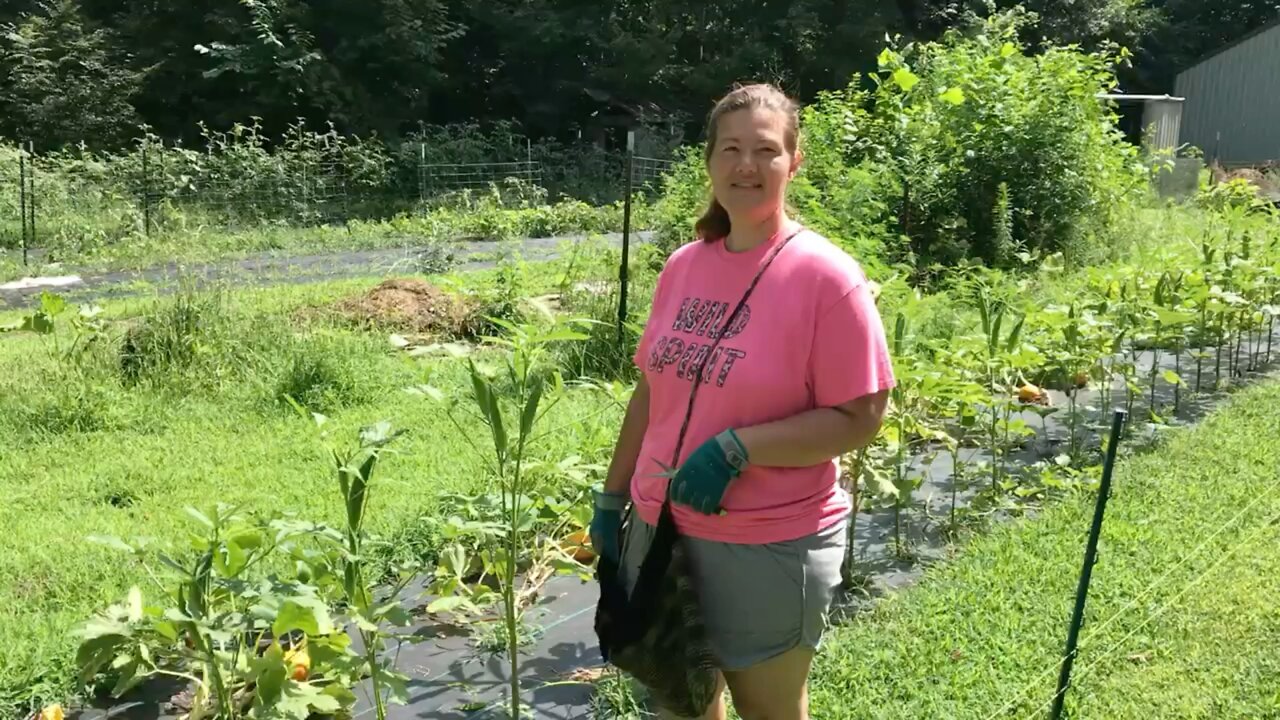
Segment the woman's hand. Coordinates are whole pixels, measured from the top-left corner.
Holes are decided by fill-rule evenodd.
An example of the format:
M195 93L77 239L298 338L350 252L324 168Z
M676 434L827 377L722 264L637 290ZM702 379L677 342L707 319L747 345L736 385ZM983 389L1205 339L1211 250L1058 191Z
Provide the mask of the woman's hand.
M597 554L616 563L620 562L620 540L622 521L622 514L628 499L625 495L614 493L596 491L594 495L594 512L589 528L589 534L592 546Z
M697 448L674 474L669 485L671 501L685 505L701 513L710 515L721 511L720 503L732 480L739 476L748 463L747 451L732 428L710 439Z

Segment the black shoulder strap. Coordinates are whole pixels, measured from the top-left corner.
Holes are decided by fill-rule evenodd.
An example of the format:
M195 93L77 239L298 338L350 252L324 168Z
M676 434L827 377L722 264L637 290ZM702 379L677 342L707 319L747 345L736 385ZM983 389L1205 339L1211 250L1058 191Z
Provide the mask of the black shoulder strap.
M723 336L724 331L731 327L765 272L777 256L790 241L806 229L801 226L785 238L772 250L752 280L730 315L721 326L721 331L703 357L702 361L696 364L692 371L693 380L688 405L677 440L670 467L677 467L685 438L691 418L697 394L703 383L703 373L705 364L711 360Z

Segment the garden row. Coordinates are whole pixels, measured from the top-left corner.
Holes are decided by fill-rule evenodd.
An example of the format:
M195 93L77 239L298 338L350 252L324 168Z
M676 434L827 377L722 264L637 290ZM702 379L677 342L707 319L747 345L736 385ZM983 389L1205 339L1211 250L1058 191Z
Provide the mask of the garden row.
M940 523L953 532L986 517L1092 485L1097 450L1079 393L1090 384L1103 394L1099 406L1126 405L1135 417L1163 423L1193 394L1219 387L1268 362L1279 285L1273 219L1257 205L1195 215L1176 208L1150 212L1152 240L1138 244L1126 264L1072 272L1046 257L1032 276L971 268L938 293L921 294L899 279L882 278L880 301L901 380L879 441L845 462L863 513L889 509L899 530L934 520L919 495L921 456L953 454L952 491L968 496ZM381 392L342 394L343 382L327 383L351 348L342 340L317 341L275 396L341 420L348 433L381 417L399 421L408 406L383 394L407 388L429 400L433 438L451 438L428 452L464 465L434 465L433 476L467 474L473 481L449 480L461 493L435 493L426 517L403 507L383 532L417 526L414 552L394 558L401 570L431 569L432 613L445 614L508 642L527 638L519 616L551 571L582 572L572 540L587 520L583 492L600 475L628 386L585 377L626 377L627 367L608 321L613 300L584 291L583 266L604 277L611 262L603 256L562 260L544 274L546 290L568 289L558 309L510 294L512 313L489 327L496 340L478 348L400 332L385 352L363 341L364 353L395 354L372 362L396 368ZM259 634L296 634L272 612L303 603L317 612L302 629L334 628L320 642L341 642L338 627L359 623L346 570L352 542L370 542L333 521L333 514L275 517L260 494L247 487L217 495L243 512L235 522L217 520L220 510L203 500L192 503L215 527L202 530L205 565L186 549L169 551L186 576L144 585L143 617L122 604L113 620L126 623L94 637L100 664L122 659L109 678L169 671L200 678L213 699L216 673L229 696L251 688L256 673L278 670L240 661ZM171 391L216 392L194 379L212 375L233 386L259 371L236 366L261 353L215 341L208 307L179 322L180 312L150 316L122 337L90 312L55 334L55 368L99 368L104 360L138 372L133 385L119 375L112 381L139 412ZM348 686L369 664L346 650L311 658L306 690L280 685L314 699L313 690ZM1026 466L1011 459L1036 431L1026 412L1062 415L1067 432L1060 450L1048 461ZM71 311L51 303L22 322L27 330L55 329ZM203 654L167 639L173 621L198 643L230 642L221 655L208 646ZM198 571L210 603L191 616L188 586ZM174 497L160 490L161 507L168 537L176 530ZM34 448L58 441L88 447L72 425L62 438L32 439ZM75 392L77 383L102 384L103 377L75 372L58 378ZM305 332L312 337L355 332L320 322ZM981 449L990 460L976 465L963 462L962 450ZM175 336L163 342L145 341L148 323ZM512 609L500 629L482 621L499 608ZM329 522L300 533L282 531L303 519ZM276 410L264 419L274 434L290 422ZM1169 362L1137 362L1142 353L1166 355L1176 369L1158 372ZM1067 405L1044 407L1046 389L1059 390ZM149 614L164 598L184 614ZM267 568L288 588L261 586ZM643 285L653 282L642 258L635 269ZM402 362L426 362L427 378ZM911 556L903 534L894 554ZM151 576L136 559L132 577ZM37 449L29 462L43 463L50 455ZM205 347L184 359L175 349ZM390 564L382 562L374 578L385 579ZM304 506L312 509L329 504L312 497ZM232 540L242 530L252 549ZM386 484L387 501L403 493ZM574 322L585 313L599 322Z

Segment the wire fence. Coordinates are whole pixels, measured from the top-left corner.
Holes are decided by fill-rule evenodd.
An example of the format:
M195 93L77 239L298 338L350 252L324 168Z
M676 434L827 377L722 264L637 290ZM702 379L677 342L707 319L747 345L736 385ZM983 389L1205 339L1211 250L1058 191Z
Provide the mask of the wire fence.
M149 234L173 227L237 230L267 224L298 226L328 225L417 214L448 206L462 210L543 206L565 199L583 199L570 192L591 184L595 196L621 201L628 192L652 199L662 191L664 180L677 163L665 158L626 156L626 152L583 153L580 161L555 163L529 158L488 162L448 163L427 161L440 155L438 147L429 153L424 145L399 148L396 153L376 153L338 143L320 144L287 151L269 151L257 146L233 146L196 152L170 143L148 141L127 153L99 157L79 150L37 155L28 147L0 146L0 250L39 247L45 242L103 245L114 243L133 233Z

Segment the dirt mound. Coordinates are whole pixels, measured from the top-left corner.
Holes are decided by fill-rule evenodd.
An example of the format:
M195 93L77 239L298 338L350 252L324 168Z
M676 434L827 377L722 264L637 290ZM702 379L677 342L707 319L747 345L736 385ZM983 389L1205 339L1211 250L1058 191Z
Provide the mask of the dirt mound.
M421 280L413 279L389 279L359 296L337 302L336 310L348 319L366 326L394 329L430 335L460 335L467 326L471 310L464 299Z

